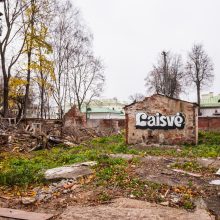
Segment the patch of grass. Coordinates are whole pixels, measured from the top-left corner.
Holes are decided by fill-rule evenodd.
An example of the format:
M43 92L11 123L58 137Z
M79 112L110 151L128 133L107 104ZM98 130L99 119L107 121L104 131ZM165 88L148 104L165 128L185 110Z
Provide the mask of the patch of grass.
M199 144L203 144L216 145L220 145L220 132L210 132L200 131L199 134Z
M193 158L200 157L207 157L205 158L212 157L219 157L220 155L220 132L199 132L199 138L198 145L189 145L181 146L180 149L169 149L171 148L166 149L166 147L161 148L159 147L152 147L145 150L144 150L146 154L150 155L161 156L185 157L189 157Z
M206 172L213 173L216 171L214 168L201 167L203 166L199 165L196 161L188 161L186 162L182 162L184 163L179 162L175 163L172 165L171 166L172 168L176 168L191 172L203 172L208 173Z
M96 168L96 177L94 182L95 186L101 186L108 190L112 190L116 189L124 194L124 196L133 197L146 200L151 201L157 202L161 200L160 193L164 187L163 185L147 181L144 181L140 179L132 173L131 166L140 162L136 160L129 162L123 159L109 158L104 160L99 160L99 164Z
M98 195L98 200L102 202L106 202L111 200L113 198L107 193L109 192L104 192L106 191L102 192Z
M1 160L0 167L0 185L5 185L14 186L12 185L24 186L32 184L36 184L44 182L43 175L43 170L47 169L79 162L93 160L98 161L98 166L95 168L97 172L97 183L115 185L122 187L128 187L131 182L128 172L129 163L124 160L116 158L112 159L103 155L118 153L147 155L167 155L177 157L215 157L220 156L220 133L200 132L199 137L200 138L198 146L183 146L180 150L155 147L145 149L145 152L129 148L129 147L125 142L124 135L115 135L107 137L96 138L81 145L71 148L61 145L48 150L42 150L30 153L31 154L1 153L0 156ZM187 169L196 169L198 168L185 165ZM135 160L131 162L135 164Z
M123 188L124 182L128 176L128 174L126 171L127 165L128 167L128 162L122 159L118 158L111 158L102 157L98 158L98 165L96 168L96 184L99 185L105 186L108 185L108 186L117 184L117 186L122 186Z
M72 164L85 161L93 160L98 161L99 164L106 164L106 170L102 172L105 172L111 174L111 170L107 171L111 165L117 165L115 169L125 161L118 159L111 159L107 157L101 157L104 155L114 153L139 153L136 151L128 149L128 147L125 143L123 135L114 135L109 137L96 138L91 141L86 142L84 145L80 145L76 147L70 148L61 145L53 148L49 150L42 150L30 153L31 154L18 154L2 153L0 156L1 160L0 173L0 185L5 185L14 186L12 185L25 186L31 184L36 184L44 182L43 175L43 171L46 169L52 168L60 166ZM120 173L120 168L118 167L118 173Z

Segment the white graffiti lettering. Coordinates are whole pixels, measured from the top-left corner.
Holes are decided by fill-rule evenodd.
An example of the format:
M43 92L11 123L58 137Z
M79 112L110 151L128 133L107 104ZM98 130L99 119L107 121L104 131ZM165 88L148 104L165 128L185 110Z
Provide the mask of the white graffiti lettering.
M148 114L142 112L138 112L137 114L136 112L136 128L139 129L148 129L146 128L155 129L178 129L183 129L185 125L185 118L183 114L181 113L177 113L176 115L166 116L163 115L157 112L155 116L150 115L146 115Z

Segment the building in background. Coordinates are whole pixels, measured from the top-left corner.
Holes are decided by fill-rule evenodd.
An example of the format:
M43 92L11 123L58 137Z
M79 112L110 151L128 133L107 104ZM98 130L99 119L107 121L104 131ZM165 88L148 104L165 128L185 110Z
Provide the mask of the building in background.
M87 119L125 119L124 106L128 103L124 102L120 102L117 98L112 98L114 99L106 99L94 100L90 103L88 107L83 106L82 111L83 113L84 111L87 115Z
M120 111L109 108L103 107L97 108L99 107L90 107L88 108L87 109L87 113L84 109L84 111L87 115L87 119L125 119L125 116L124 111Z
M216 95L213 94L213 92L211 92L207 94L203 94L201 98L201 102L200 109L202 115L200 116L210 116L208 117L215 116L220 116L220 94Z

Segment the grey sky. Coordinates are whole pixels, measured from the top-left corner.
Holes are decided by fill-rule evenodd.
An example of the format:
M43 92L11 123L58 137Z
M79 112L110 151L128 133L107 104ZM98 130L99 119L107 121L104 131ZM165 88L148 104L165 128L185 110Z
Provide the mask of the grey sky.
M73 3L81 9L83 17L90 28L94 35L94 48L96 55L101 57L104 61L106 66L106 88L103 97L117 97L122 100L127 100L128 96L137 92L146 92L144 85L144 79L152 67L152 64L156 62L157 57L161 50L170 50L175 53L181 53L185 58L193 43L203 43L207 52L214 62L215 68L215 79L213 87L207 89L202 93L212 91L219 95L220 91L220 15L219 11L220 7L220 0L120 0L73 0ZM183 98L192 100L195 97L191 91Z

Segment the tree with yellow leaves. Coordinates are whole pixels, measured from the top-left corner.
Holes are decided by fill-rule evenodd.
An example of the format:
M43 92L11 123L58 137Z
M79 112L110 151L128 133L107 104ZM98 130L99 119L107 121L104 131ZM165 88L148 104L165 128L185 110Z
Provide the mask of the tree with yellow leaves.
M28 106L28 100L30 88L31 81L32 77L39 87L40 91L41 107L41 112L40 114L43 118L44 104L44 95L48 87L45 82L47 81L48 76L52 76L53 68L53 63L49 59L49 54L52 53L52 49L51 45L47 41L49 31L47 27L49 25L48 22L50 20L51 4L51 0L31 0L30 7L26 10L25 15L24 24L29 25L26 38L24 53L27 54L27 62L26 69L27 73L26 80L27 82L25 92L23 111L23 115L25 118ZM34 72L34 76L30 73Z
M50 93L52 90L52 85L50 82L55 79L54 72L54 63L49 58L49 54L53 53L52 52L52 49L50 45L46 43L46 40L48 36L48 30L42 23L41 25L41 31L39 32L39 36L44 42L44 44L40 44L36 45L35 51L34 58L30 66L34 73L35 73L34 80L37 84L39 88L40 106L40 116L41 118L46 117L46 102L50 102L46 98L51 95ZM48 107L47 110L49 111Z

